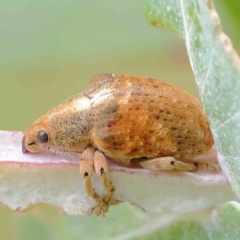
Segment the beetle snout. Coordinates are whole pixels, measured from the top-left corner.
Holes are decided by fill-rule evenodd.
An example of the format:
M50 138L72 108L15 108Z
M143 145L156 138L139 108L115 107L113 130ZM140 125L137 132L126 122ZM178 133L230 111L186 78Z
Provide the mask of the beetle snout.
M24 136L23 135L22 142L22 152L24 153L28 153L29 152L26 147L25 144L26 137Z

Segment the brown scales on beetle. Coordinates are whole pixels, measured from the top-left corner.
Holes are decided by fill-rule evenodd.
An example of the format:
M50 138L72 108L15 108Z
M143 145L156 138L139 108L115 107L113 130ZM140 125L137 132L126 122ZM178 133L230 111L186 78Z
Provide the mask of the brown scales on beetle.
M108 168L106 158L108 156L127 165L134 159L138 159L139 164L143 167L154 171L171 170L194 171L197 167L190 159L205 152L213 146L213 140L207 119L198 101L183 90L172 85L149 78L109 74L101 74L94 77L91 81L89 89L67 100L41 117L25 131L23 141L23 152L38 152L46 149L57 154L70 155L75 152L82 152L82 158L80 162L80 172L85 181L86 192L96 201L96 207L92 210L95 214L100 215L107 211L110 205L118 204L114 197L115 188L107 176ZM100 178L108 193L104 196L99 196L92 187L91 178L94 171Z

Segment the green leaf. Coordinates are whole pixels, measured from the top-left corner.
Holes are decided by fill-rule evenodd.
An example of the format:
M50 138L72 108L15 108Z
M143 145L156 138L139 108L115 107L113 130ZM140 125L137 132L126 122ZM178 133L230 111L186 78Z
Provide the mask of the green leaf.
M195 213L196 218L189 221L189 215L184 216L171 214L147 214L138 208L125 203L114 208L107 214L105 218L99 218L95 216L90 217L82 216L67 216L52 218L47 214L44 220L33 218L31 214L25 215L24 219L19 222L17 230L19 240L31 240L34 232L35 239L56 239L61 240L74 239L74 240L86 238L90 240L103 239L110 240L156 240L160 239L169 240L224 240L229 239L234 240L238 240L240 235L240 205L234 202L230 202L225 204L213 211L210 218L202 212ZM41 207L39 212L44 212L49 213L50 207L46 208Z
M175 223L170 226L152 233L141 238L133 238L136 239L152 239L150 240L156 239L160 239L171 240L169 239L186 240L190 239L193 240L225 240L227 239L238 240L240 235L240 227L239 229L240 221L240 205L234 202L230 202L223 205L213 212L210 220L202 219L202 221L179 221Z
M146 15L150 23L156 26L160 26L175 33L184 38L191 65L205 110L209 118L212 130L218 151L218 159L223 170L228 178L235 193L240 197L240 101L239 95L240 89L240 61L238 56L233 48L230 40L222 31L219 18L214 8L212 1L192 0L146 0ZM211 219L202 221L181 221L148 236L149 239L234 239L239 239L240 233L239 229L240 219L240 205L235 202L230 202L221 206L218 210L213 212Z
M175 33L182 37L184 36L184 31L182 17L181 17L179 1L177 0L155 0L157 1L152 0L148 0L145 5L145 9L146 15L149 21L153 26L166 28L166 29Z
M95 202L86 194L84 183L81 179L79 173L79 165L78 160L65 158L59 155L43 154L22 154L21 141L24 133L18 132L0 131L0 201L10 209L14 211L23 211L34 205L45 203L55 206L63 210L67 214L90 214ZM174 174L170 172L162 173L157 174L147 170L126 168L118 165L112 162L110 168L111 172L109 173L111 180L116 188L116 198L120 201L133 203L148 212L170 213L183 214L216 207L225 202L236 199L228 181L219 168L209 169L203 169L193 173L185 172L181 172ZM201 156L202 160L208 162L215 161L216 153L214 149ZM104 190L99 182L98 178L95 175L92 179L94 187L99 194L104 194Z
M229 180L235 193L240 197L240 99L239 95L240 89L240 60L232 46L230 39L223 33L220 24L219 18L213 6L212 1L192 0L148 0L146 3L146 15L150 22L175 32L179 35L184 37L190 61L192 68L203 104L210 121L212 130L219 154L219 160L222 168Z

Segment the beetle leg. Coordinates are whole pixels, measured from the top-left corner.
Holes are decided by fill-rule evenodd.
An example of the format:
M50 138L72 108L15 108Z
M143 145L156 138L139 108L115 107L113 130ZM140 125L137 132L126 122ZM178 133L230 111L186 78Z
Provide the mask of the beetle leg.
M181 161L176 160L174 157L159 157L161 158L149 159L139 160L139 164L144 168L155 171L168 170L191 171L193 171L197 169L197 167L192 163L185 163Z
M92 185L91 177L94 171L93 163L94 149L90 148L88 148L84 150L82 154L82 158L79 163L80 171L80 173L84 180L86 192L87 192L88 196L92 197L96 203L96 206L93 208L92 213L95 213L93 214L104 216L104 212L107 212L108 210L108 206L103 200L95 191Z
M103 185L108 192L106 196L105 195L104 200L109 206L112 205L116 205L120 202L116 200L114 195L115 189L114 185L112 183L108 178L106 174L108 171L108 166L107 161L105 156L102 152L98 151L95 151L94 154L94 165L96 174L100 177Z

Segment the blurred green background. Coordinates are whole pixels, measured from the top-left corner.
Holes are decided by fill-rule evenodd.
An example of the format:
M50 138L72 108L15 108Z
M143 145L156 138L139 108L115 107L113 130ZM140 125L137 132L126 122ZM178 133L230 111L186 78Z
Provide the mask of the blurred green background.
M144 1L134 0L129 1L105 0L98 1L88 0L20 0L1 0L0 21L0 130L23 130L39 116L68 97L86 88L92 76L97 73L120 73L153 77L173 83L185 89L194 95L198 96L196 87L183 41L172 34L155 28L148 24L144 16ZM135 228L150 221L155 216L147 214L127 204L123 204L118 207L113 208L104 220L94 217L61 215L57 210L48 206L40 206L25 213L14 213L7 210L4 206L0 205L0 239L19 239L23 240L36 239L102 239L109 239L113 236ZM235 48L240 51L240 16L240 2L236 0L214 1L220 15L224 31L232 38Z

